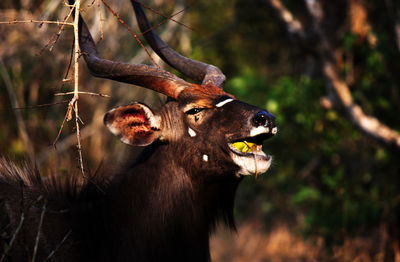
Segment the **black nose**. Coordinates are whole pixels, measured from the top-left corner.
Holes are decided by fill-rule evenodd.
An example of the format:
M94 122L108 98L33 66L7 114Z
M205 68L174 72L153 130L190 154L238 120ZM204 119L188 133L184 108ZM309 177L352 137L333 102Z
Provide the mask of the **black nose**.
M275 116L270 113L266 111L260 111L253 117L252 121L253 125L257 127L259 126L263 126L271 128L274 128L275 126Z

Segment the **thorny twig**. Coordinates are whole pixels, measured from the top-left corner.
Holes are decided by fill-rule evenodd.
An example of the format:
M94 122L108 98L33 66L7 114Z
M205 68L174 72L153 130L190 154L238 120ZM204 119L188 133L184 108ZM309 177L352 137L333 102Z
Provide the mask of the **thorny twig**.
M36 258L37 251L40 238L40 234L43 222L44 216L44 215L46 211L47 200L45 198L44 203L42 209L42 210L39 222L38 229L36 237L34 249L31 262L35 262Z
M11 249L17 236L19 233L25 220L25 216L24 212L22 212L20 217L20 221L19 223L7 248L4 252L0 260L0 262L3 262L6 257L7 257L8 253Z
M79 91L78 93L81 94L94 96L98 96L108 98L110 98L110 95L98 93L88 92ZM58 96L70 95L74 94L74 92L68 92L64 93L57 93L53 95Z
M97 43L99 43L102 39L103 41L103 24L101 11L100 0L97 0L97 4L99 17L100 25L100 38Z
M51 106L56 105L69 103L69 100L65 100L65 101L56 102L52 103L42 104L31 106L20 107L12 108L16 110L33 109L37 109Z
M59 153L64 151L71 147L71 145L77 144L76 143L76 135L72 134L66 137L61 141L59 141L59 140L61 133L59 133L57 137L56 145L53 141L53 147L46 150L39 154L37 158L37 161L39 164L46 160L51 154L55 150L52 148L58 149L57 150L58 154ZM84 139L91 136L96 133L94 127L93 129L93 124L87 124L89 125L85 125L85 127L81 128L81 139ZM65 123L66 119L65 119L63 123Z
M64 117L63 121L59 130L58 134L53 143L53 147L56 148L56 145L59 139L64 126L67 119L68 119L69 115L69 106L67 110L67 111Z
M54 21L35 20L32 19L30 20L24 20L6 21L0 21L0 24L10 24L27 23L32 23L49 24L66 25L73 26L73 23L64 22Z
M63 79L62 82L60 89L60 91L63 87L65 82L70 81L72 80L67 78L69 74L72 63L72 62L74 55L74 43L72 43L71 51L70 53L70 57L67 69Z
M160 68L160 66L158 65L150 54L149 52L138 37L132 30L121 18L111 7L105 0L101 0L103 3L109 10L119 21L130 33L137 41L141 47L145 50L147 54L152 61L154 65L158 68Z
M173 17L181 13L187 9L185 8L173 14L169 17L166 17L168 18L161 21L161 22L154 26L153 26L150 28L139 34L139 36L144 35L150 31L151 31L157 28L163 24L167 22ZM183 24L178 22L177 22L179 24ZM175 21L177 20L172 20Z
M29 205L25 207L24 202L24 187L23 182L21 182L20 186L21 192L20 190L20 195L21 199L20 204L21 211L20 220L18 225L6 249L3 253L1 259L0 257L0 262L3 262L8 255L9 251L11 250L20 231L23 225L25 220L25 216L28 212L32 205L33 205L43 199L43 196L40 195L37 199L29 203Z
M169 17L146 5L138 1L134 0L133 1L139 4L143 7L165 18L167 19L165 20L170 20L183 26L193 31L194 31L194 29L187 25L179 21L172 18L172 17L176 15L176 14L175 14ZM178 13L177 14L178 14L182 12L183 10ZM143 34L147 33L145 32L141 33ZM154 29L153 27L152 29Z
M79 15L80 9L80 0L76 0L73 5L64 4L70 7L75 10L74 17L74 21L73 23L74 29L74 85L73 98L69 101L67 112L65 116L62 124L58 134L54 142L53 143L54 148L59 138L65 122L71 120L73 112L75 116L75 124L77 140L78 160L80 169L83 177L86 178L85 173L83 161L81 141L80 134L80 128L79 121L82 121L79 116L79 109L78 105L79 95L79 59L80 55L79 38L79 28L78 28L80 13Z
M65 122L71 120L75 115L75 125L77 141L77 146L79 158L79 165L83 176L85 177L83 162L80 129L79 121L83 123L79 116L78 104L79 94L95 95L102 97L109 97L108 95L91 93L89 92L79 92L79 64L78 62L80 54L79 42L78 25L81 0L76 0L74 4L70 5L64 1L64 5L72 8L62 22L56 21L34 20L34 19L23 21L16 21L0 22L0 23L5 24L28 23L40 23L57 24L59 25L58 29L49 40L47 44L43 48L40 53L51 44L50 51L53 49L62 32L64 29L65 25L73 26L75 39L72 50L70 62L66 73L63 82L68 81L67 77L72 63L72 57L74 57L74 91L62 94L55 94L58 95L62 95L73 94L74 96L69 102L66 114L57 136L53 144L54 148L58 141L65 123ZM138 37L126 24L114 10L109 6L105 0L101 0L103 3L112 13L128 30L135 38L156 66L159 67L158 65L151 56ZM191 28L172 18L174 16L184 11L184 9L174 14L170 17L166 16L147 6L143 5L146 8L166 18L168 18L162 22L149 30L153 29L166 21L171 20L188 28L191 29ZM97 0L97 5L99 14L100 22L101 38L103 38L102 18L100 4L100 0ZM55 104L66 103L66 101L56 103L39 105L25 108L38 108L48 106ZM73 13L75 10L74 21L72 22L67 22ZM15 107L17 109L21 109L23 108Z
M52 51L61 34L64 29L64 25L61 25L58 29L57 33L55 34L55 38L52 43L51 47L49 49L50 53ZM65 18L64 21L67 21L71 16L73 12L74 8L71 8L70 12L68 14Z
M38 55L41 55L43 52L50 44L52 42L52 46L49 49L50 53L52 51L63 30L64 26L64 24L60 24L62 25L59 25L58 29L51 37L46 44L38 53ZM68 20L72 13L74 9L74 6L73 6L70 11L68 15L64 18L63 22L65 22ZM73 23L70 24L73 26ZM53 43L52 41L54 39Z
M83 177L85 177L85 173L83 163L82 151L80 135L79 114L78 106L79 94L79 59L80 55L79 38L79 29L78 27L80 15L80 0L75 0L74 27L74 52L75 50L74 57L74 96L69 104L69 110L74 108L75 116L76 131L77 139L77 148L79 157L79 161L81 172Z
M55 248L56 249L52 250L48 256L44 261L45 262L52 258L56 252L64 243L68 238L72 232L72 230L69 230L62 240L60 242Z

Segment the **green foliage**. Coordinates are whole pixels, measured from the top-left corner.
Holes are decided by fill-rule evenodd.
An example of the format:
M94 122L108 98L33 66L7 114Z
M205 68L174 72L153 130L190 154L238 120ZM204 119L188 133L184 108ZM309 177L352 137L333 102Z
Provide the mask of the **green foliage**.
M261 194L265 196L260 208L267 224L275 217L283 216L287 219L299 217L301 222L299 227L306 236L323 236L327 244L341 243L347 236L367 234L371 230L378 227L383 220L396 220L400 214L384 212L384 210L399 210L398 193L400 167L397 163L400 155L367 138L348 121L342 112L331 109L326 110L321 107L320 99L327 94L324 79L316 75L309 76L290 65L306 65L300 56L288 44L286 36L280 33L278 22L271 26L269 16L251 1L245 5L258 10L245 10L240 0L236 5L236 21L240 21L240 26L221 42L219 36L211 40L214 45L208 44L206 50L212 46L217 50L223 50L212 63L219 65L228 76L226 89L240 99L267 109L277 117L278 136L264 144L265 151L273 155L275 164L267 175L256 181L245 182L239 192L237 211L239 215L248 211L252 197ZM400 128L400 119L396 112L399 108L398 80L388 70L394 46L388 44L387 31L379 31L377 45L372 45L365 41L361 41L359 36L350 32L344 33L341 45L345 57L342 72L343 78L352 77L351 87L355 101L361 105L365 111L396 128ZM201 57L204 47L196 49L196 56ZM258 25L254 31L254 25Z

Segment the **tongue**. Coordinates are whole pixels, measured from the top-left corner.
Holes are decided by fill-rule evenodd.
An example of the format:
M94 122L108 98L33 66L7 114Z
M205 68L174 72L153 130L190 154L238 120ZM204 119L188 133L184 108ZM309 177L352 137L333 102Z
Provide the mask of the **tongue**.
M236 142L231 145L236 148L239 151L245 153L247 153L258 150L257 149L257 145L254 143L244 141L240 142Z

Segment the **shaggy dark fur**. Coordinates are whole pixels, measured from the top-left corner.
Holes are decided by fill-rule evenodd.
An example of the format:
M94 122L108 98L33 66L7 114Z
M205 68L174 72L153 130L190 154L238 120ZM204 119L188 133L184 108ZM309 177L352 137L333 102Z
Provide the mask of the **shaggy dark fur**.
M147 148L133 170L128 170L115 175L109 180L100 172L86 180L82 180L79 175L70 175L63 177L52 175L42 180L36 169L28 165L20 167L4 159L0 159L0 197L13 224L11 228L16 229L23 213L24 221L15 243L10 252L9 261L28 261L32 256L41 213L45 209L38 250L37 261L44 261L52 251L57 250L49 261L209 261L209 237L219 217L233 228L233 204L235 191L240 179L231 175L227 176L221 173L236 171L221 164L206 170L200 168L201 163L192 162L194 172L190 178L181 165L196 149L185 149L158 142ZM172 153L177 154L182 153L184 157L176 160L166 157ZM211 171L216 175L211 177L205 175ZM163 168L166 166L177 171L176 172ZM66 240L58 247L66 236ZM230 163L228 157L225 163Z

